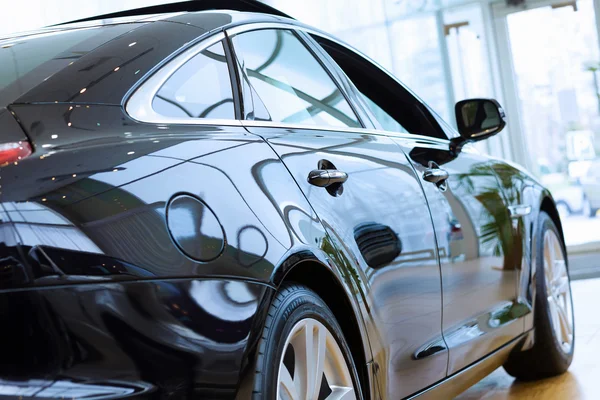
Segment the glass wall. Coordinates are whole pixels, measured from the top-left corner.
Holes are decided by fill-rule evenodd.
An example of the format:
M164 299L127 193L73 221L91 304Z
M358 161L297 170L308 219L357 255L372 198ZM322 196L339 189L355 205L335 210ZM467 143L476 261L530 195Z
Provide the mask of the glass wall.
M464 6L448 9L443 12L444 32L446 38L452 76L452 86L457 99L480 97L490 97L494 96L488 56L488 50L482 8L480 2Z
M438 27L438 15L431 13L423 13L412 18L390 22L389 28L392 39L391 46L393 61L393 73L412 89L446 120L451 120L451 111L446 84L443 55Z
M511 52L519 113L533 171L552 192L562 214L566 240L569 245L579 245L591 242L600 242L600 218L595 218L600 206L600 151L600 99L597 73L600 68L600 60L593 0L580 0L576 2L564 2L512 13L506 16L508 42Z
M448 8L443 11L443 29L449 61L449 68L451 75L450 89L455 100L480 97L489 98L498 98L494 89L492 71L489 59L489 50L482 3L472 3L462 6ZM498 136L489 140L475 144L481 152L489 152L498 156L504 156L501 150L501 145Z

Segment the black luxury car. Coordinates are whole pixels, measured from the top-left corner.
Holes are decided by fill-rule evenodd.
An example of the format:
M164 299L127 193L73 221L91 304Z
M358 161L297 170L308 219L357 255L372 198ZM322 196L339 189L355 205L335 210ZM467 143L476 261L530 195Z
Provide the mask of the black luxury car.
M523 381L555 375L568 369L574 350L574 321L565 246L559 216L550 193L518 166L482 155L470 144L498 133L505 125L504 111L495 100L469 99L456 104L457 133L395 78L360 53L323 32L304 25L267 6L247 0L205 0L138 9L1 38L0 49L0 398L165 399L219 398L256 399L354 399L451 398L499 366Z

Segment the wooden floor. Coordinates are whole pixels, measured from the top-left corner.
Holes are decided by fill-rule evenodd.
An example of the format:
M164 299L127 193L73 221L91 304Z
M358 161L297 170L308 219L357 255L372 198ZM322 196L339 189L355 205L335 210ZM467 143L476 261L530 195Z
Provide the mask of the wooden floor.
M465 400L472 400L539 399L550 400L600 399L600 279L592 279L572 282L575 311L576 334L574 362L568 372L561 376L537 382L520 383L516 381L501 369L496 371L461 395L456 399Z

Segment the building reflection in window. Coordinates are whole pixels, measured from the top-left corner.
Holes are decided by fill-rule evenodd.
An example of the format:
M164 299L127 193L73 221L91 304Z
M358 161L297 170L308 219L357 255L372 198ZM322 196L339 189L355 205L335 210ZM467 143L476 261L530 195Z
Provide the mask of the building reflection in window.
M325 70L296 36L288 30L257 30L236 35L233 39L238 58L258 97L254 102L263 102L271 115L272 120L285 123L359 127L358 121L345 98Z
M180 67L165 83L158 92L152 103L153 108L161 115L178 118L196 118L235 119L234 107L230 76L222 43L219 42L200 53Z

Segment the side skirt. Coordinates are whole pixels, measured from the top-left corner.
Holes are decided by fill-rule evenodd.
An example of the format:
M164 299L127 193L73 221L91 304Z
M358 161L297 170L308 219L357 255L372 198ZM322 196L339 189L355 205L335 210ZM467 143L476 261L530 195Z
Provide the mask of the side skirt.
M416 399L420 400L439 399L449 399L453 398L484 378L505 363L512 350L518 351L529 336L529 332L527 332L509 342L484 358L448 377L444 380L408 398L409 400Z

